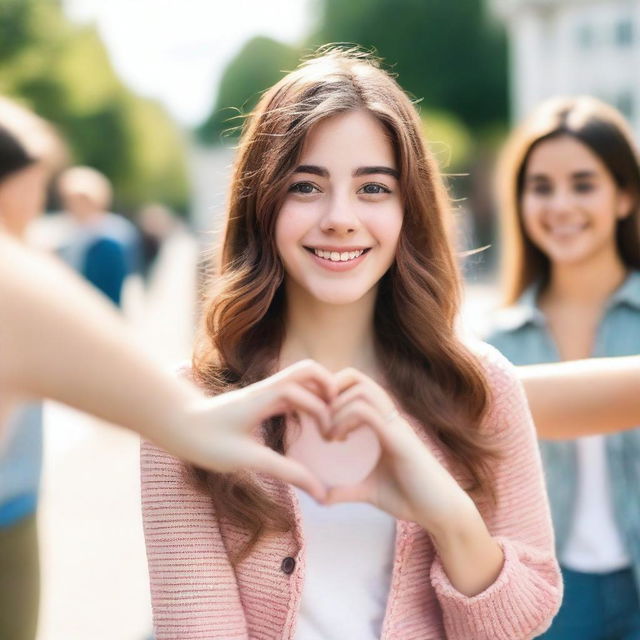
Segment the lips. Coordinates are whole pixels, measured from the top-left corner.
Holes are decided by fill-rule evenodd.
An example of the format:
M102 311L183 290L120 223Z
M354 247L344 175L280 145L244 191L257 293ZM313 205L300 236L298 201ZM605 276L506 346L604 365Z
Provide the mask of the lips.
M581 223L579 224L570 224L561 225L547 226L547 232L552 236L561 238L570 237L579 234L587 228L587 223Z
M361 262L367 258L370 248L359 247L347 247L343 248L331 247L314 248L310 247L305 247L310 256L311 260L325 271L336 272L342 272L351 270L357 267Z

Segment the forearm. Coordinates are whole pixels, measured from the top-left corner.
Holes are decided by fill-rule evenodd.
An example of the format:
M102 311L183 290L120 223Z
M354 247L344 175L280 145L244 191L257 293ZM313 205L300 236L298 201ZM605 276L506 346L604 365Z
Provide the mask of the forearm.
M501 548L490 534L481 516L473 503L469 498L469 505L461 508L459 514L440 527L430 527L430 533L440 560L451 585L462 594L471 597L482 592L495 582L503 566L504 556Z
M609 433L634 427L640 423L640 356L596 359L521 367L517 367L518 374L524 385L539 437L550 439L567 439L599 433Z
M146 437L160 435L174 427L184 406L199 397L195 389L177 380L141 351L112 307L66 269L49 259L34 255L4 237L0 237L0 373L1 388L23 395L51 398L139 432Z

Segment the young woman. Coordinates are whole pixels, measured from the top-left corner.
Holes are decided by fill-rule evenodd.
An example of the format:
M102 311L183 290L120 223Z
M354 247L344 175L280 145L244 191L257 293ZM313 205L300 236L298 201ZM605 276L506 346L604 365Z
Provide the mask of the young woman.
M544 102L514 134L508 145L499 176L504 184L505 299L508 307L498 315L490 341L517 365L601 356L621 356L640 352L640 172L631 134L621 115L612 108L590 97L580 97ZM563 569L565 596L561 610L544 639L622 639L640 637L640 603L637 596L640 577L640 430L563 442L540 441L554 521L558 554ZM588 391L581 396L586 408L595 406Z
M454 640L531 638L547 628L560 603L562 589L533 426L523 393L508 362L488 347L462 345L455 331L459 283L449 239L447 199L437 167L422 143L416 111L395 81L369 60L334 50L304 64L264 94L243 135L233 177L216 290L206 309L206 329L190 375L212 394L245 386L303 358L313 358L331 370L338 394L330 401L331 425L320 429L291 413L266 420L259 435L274 449L322 468L360 438L345 456L348 474L331 478L325 507L264 476L188 473L180 463L149 444L142 451L143 513L157 638L274 639L391 638L404 640L447 637Z

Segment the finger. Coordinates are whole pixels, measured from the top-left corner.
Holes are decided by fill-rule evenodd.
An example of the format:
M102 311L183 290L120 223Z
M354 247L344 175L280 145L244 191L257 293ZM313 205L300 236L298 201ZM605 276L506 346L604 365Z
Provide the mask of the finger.
M342 411L340 414L334 415L332 422L332 427L325 437L329 440L343 441L348 437L350 433L357 429L368 425L368 421L365 420L360 413L349 408Z
M327 490L321 481L299 462L285 457L267 447L252 443L248 445L246 465L253 470L269 474L297 487L307 492L318 502L325 502Z
M364 399L365 393L362 384L355 384L346 390L340 393L333 401L330 406L331 411L334 416L341 411L344 407L357 400Z
M327 433L331 427L331 413L328 405L315 395L303 387L292 384L279 389L279 397L277 402L284 403L284 408L286 413L293 411L306 413L312 416L317 422L320 427L323 434Z
M259 422L275 415L297 412L307 413L314 418L324 433L328 431L331 425L331 415L329 407L322 399L304 387L293 382L285 384L252 391L259 404L253 422Z
M358 370L350 367L342 370L335 374L334 379L337 386L338 392L340 394L360 382L361 382L368 378Z
M331 439L344 440L351 432L360 427L365 426L371 427L378 437L381 445L386 450L391 451L394 447L394 438L397 439L397 434L391 426L380 415L378 411L362 400L357 400L352 403L333 416L333 426L327 437Z
M338 439L343 439L352 431L359 426L368 425L374 427L374 423L379 419L379 415L365 400L357 399L333 414L332 428L328 436Z
M327 401L331 401L337 394L337 386L334 377L329 370L313 360L306 359L284 369L274 376L276 385L280 381L293 381L312 388Z

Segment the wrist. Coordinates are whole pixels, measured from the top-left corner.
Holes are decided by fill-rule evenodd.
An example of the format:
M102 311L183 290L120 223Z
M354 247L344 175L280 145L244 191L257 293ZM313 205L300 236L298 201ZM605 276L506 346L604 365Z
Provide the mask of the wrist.
M172 378L170 387L166 386L164 395L155 404L155 410L153 414L153 421L140 430L141 435L173 453L175 448L180 446L180 441L184 439L194 425L194 418L197 413L198 404L203 400L191 385L184 380Z
M437 520L432 520L424 526L430 535L437 549L448 548L455 545L464 544L465 540L471 539L484 529L486 532L486 527L482 518L471 498L464 491L462 496Z

